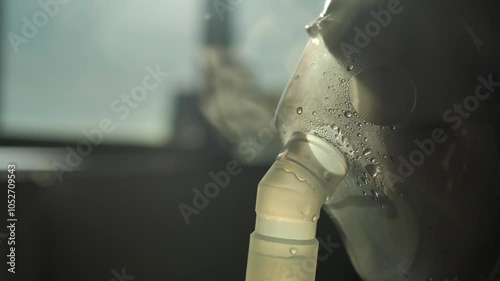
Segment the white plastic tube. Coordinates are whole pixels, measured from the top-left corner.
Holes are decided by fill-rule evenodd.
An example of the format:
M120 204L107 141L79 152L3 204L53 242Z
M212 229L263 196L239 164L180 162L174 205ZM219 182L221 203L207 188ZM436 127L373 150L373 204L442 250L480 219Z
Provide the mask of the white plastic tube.
M316 264L318 248L318 242L315 237L321 206L343 179L346 173L345 161L340 153L326 142L315 136L303 134L294 134L271 168L259 184L256 205L256 223L255 230L250 237L246 281L271 281L294 280L308 281L315 279Z

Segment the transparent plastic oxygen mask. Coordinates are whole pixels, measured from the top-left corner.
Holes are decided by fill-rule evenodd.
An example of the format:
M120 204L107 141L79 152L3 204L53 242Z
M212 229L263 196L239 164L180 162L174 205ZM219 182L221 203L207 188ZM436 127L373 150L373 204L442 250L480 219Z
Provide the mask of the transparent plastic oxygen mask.
M498 97L485 98L488 87L484 85L479 96L477 89L493 70L483 49L477 47L477 35L449 5L426 1L328 1L321 16L307 28L311 38L276 111L276 125L285 144L283 151L259 185L256 206L256 230L251 236L246 281L287 280L314 280L318 242L315 238L316 224L322 206L342 234L343 242L355 269L364 281L406 280L485 280L498 252L498 227L490 226L499 220L498 187L494 180L498 158L498 138L493 132L498 129ZM473 94L481 104L465 118L454 105L471 99Z

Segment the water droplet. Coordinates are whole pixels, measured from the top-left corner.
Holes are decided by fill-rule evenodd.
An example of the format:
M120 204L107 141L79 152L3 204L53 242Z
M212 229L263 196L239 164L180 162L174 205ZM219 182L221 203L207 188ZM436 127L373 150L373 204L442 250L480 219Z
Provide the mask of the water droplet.
M294 255L297 253L297 249L295 248L291 248L290 251L291 254Z
M361 133L357 133L357 136L360 137L363 135Z
M372 152L372 150L368 148L364 150L363 153L365 156L371 154ZM365 140L366 142L366 137Z
M347 67L347 71L352 71L354 67L354 65L348 65Z
M325 180L326 181L330 181L332 177L332 173L328 172L329 171L324 171L323 176L323 177Z
M374 198L378 198L379 196L379 194L376 190L372 189L371 192L374 197Z
M366 138L365 136L364 141L367 142L368 140L367 136Z
M296 111L298 115L299 113L299 115L302 114L303 110L303 108L302 107L298 107Z
M390 126L391 131L392 130L395 130L397 128L394 126Z
M361 192L364 193L362 194L366 196L367 195L366 191Z
M307 25L305 26L306 30L310 37L314 38L318 35L319 31L319 29L318 24L315 24L311 25Z
M318 216L316 215L315 214L312 218L312 221L315 222L318 220Z
M371 163L375 163L376 161L376 159L372 157L370 160Z
M404 272L400 272L402 273L404 277L409 278L411 278L411 274L405 271L402 271Z
M347 138L344 136L342 136L341 140L344 144L345 143L347 142Z
M373 177L375 177L380 173L380 169L377 165L371 164L369 164L365 166L365 168L369 174Z
M344 113L345 117L349 118L352 117L352 112L351 111L347 111Z
M315 63L311 63L311 67L315 67L317 65Z
M296 75L295 78L295 80L298 80L300 77L300 75Z
M327 72L323 72L323 75L326 76L327 74Z
M312 114L314 116L318 115L317 114L316 111L313 111Z

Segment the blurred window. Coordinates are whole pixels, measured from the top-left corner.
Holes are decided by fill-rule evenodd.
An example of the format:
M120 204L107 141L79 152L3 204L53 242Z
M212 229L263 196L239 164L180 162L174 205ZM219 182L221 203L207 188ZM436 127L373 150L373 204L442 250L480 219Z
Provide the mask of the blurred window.
M3 137L38 140L77 141L86 138L84 131L88 133L103 126L109 130L104 133L103 142L153 146L167 144L174 134L175 97L179 92L195 92L200 76L199 69L204 20L210 12L213 20L225 20L213 10L206 11L205 1L190 0L3 0L2 35L1 133ZM319 14L324 1L288 0L273 1L259 0L241 0L230 10L223 13L231 15L234 33L234 53L253 72L264 91L279 95L293 71L308 37L303 27ZM167 77L150 74L158 69L168 73ZM133 90L140 101L129 98ZM146 94L140 91L147 87Z

